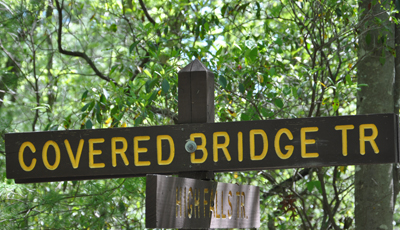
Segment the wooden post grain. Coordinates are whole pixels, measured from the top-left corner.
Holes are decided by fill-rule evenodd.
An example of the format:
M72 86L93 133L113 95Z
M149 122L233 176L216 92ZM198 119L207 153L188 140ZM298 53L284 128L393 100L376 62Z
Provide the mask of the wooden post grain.
M178 120L179 124L198 123L214 123L214 74L197 59L195 59L178 73ZM213 180L213 172L205 171L200 172L187 172L177 174L181 177L184 177L196 179L209 180Z
M199 123L214 123L214 74L197 59L196 59L184 67L178 74L178 124ZM201 171L199 172L182 172L177 175L181 177L204 180L214 180L214 173L209 171Z

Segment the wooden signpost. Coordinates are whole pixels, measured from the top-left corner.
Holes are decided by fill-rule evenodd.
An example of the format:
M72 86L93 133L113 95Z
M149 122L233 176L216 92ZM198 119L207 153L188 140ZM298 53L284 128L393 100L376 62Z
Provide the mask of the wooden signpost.
M382 114L351 116L307 118L221 123L214 123L214 74L196 59L179 72L178 93L179 125L106 129L76 130L23 133L11 133L5 135L7 177L19 183L143 176L150 174L177 174L181 177L209 180L213 180L213 172L257 170L285 168L368 164L399 163L398 117L393 114ZM214 182L158 176L148 176L147 207L146 212L148 224L155 228L218 228L259 227L259 213L258 190L250 186L221 184ZM177 213L179 207L179 218Z
M185 124L170 126L146 127L88 130L80 130L6 134L7 170L7 177L15 179L16 183L67 180L142 176L153 173L162 174L175 174L181 172L211 171L216 172L302 167L316 167L338 165L374 164L399 162L397 118L393 113L372 115L312 118L306 119L291 119L222 123L198 124ZM184 149L187 139L195 140L198 149L191 154Z
M232 184L221 183L213 181L205 181L186 178L172 177L160 175L147 175L146 182L146 228L185 228L189 229L210 228L258 228L260 225L260 219L259 188L256 186Z

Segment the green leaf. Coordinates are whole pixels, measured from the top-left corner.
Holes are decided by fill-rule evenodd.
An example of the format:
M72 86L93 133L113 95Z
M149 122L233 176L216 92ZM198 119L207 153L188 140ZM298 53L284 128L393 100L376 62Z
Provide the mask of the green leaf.
M102 104L106 104L107 103L107 99L106 98L102 93L100 97L100 101Z
M84 105L81 109L82 112L86 111L90 105L90 104L94 102L88 102L88 103Z
M274 103L277 107L282 108L283 108L283 104L284 106L282 99L276 98L274 101Z
M319 193L321 193L322 195L322 191L321 182L319 181L314 181L314 186L318 189Z
M100 112L100 107L98 101L97 103L96 101L95 106L96 113L99 112Z
M88 111L91 111L95 105L95 103L96 102L92 101L89 106L88 109Z
M109 82L113 90L117 89L116 88L116 86L114 82L112 81Z
M224 16L227 8L228 6L228 4L225 4L221 9L221 15Z
M368 87L368 84L358 84L357 87Z
M120 212L120 213L124 213L126 209L125 205L121 200L118 204L118 208Z
M245 113L242 113L241 115L241 119L240 117L241 121L249 121L250 119L249 115Z
M209 23L207 22L205 23L203 29L204 27L205 32L209 31Z
M146 103L146 105L148 105L155 99L157 95L157 91L153 91L149 98L148 99Z
M314 181L310 181L306 183L307 189L309 192L313 192L312 191L314 187Z
M85 128L88 129L92 129L93 125L91 119L88 119L85 124Z
M282 46L283 44L282 39L281 38L277 38L275 41L275 42L278 46Z
M111 69L109 75L110 75L117 69L119 65L117 64L118 65L114 65Z
M291 93L291 88L287 87L284 87L282 93L283 91L284 95L287 95Z
M340 8L336 8L335 11L339 19L343 14Z
M96 119L98 123L102 123L102 116L100 111L100 107L98 102L96 102L96 107L95 105L96 111Z
M225 89L227 85L227 81L225 77L221 76L220 76L218 80L218 81L221 86L221 87Z
M71 118L72 114L70 114L70 115L64 118L63 124L65 129L69 129L69 128L71 124Z
M167 93L169 91L170 87L170 85L167 79L163 79L162 84L162 89L164 93Z
M137 125L142 124L143 120L145 119L147 115L144 113L142 113L139 117L135 119L135 126L139 126Z
M313 189L315 186L322 195L322 190L320 181L310 181L306 183L307 189L310 192L312 192Z
M48 131L50 127L51 123L48 123L45 127L43 131Z
M386 61L385 54L385 50L382 49L382 53L380 58L379 59L380 62L382 66L384 65Z
M274 114L271 110L267 109L264 107L263 106L260 110L262 115L265 117L272 117Z
M167 35L169 30L169 27L167 25L164 29L164 34Z
M339 105L339 99L338 98L334 98L334 101L332 105L335 112L336 111L337 111L339 107L340 103Z
M144 73L150 77L151 79L152 77L152 76L150 72L146 69L144 69Z
M253 62L257 59L258 55L258 50L256 46L255 49L254 47L251 51L250 49L250 52L246 52L248 58Z
M221 53L223 49L223 47L221 46L216 53L216 56L219 56Z
M382 66L385 64L386 60L386 58L380 57L380 59L379 60Z
M351 77L348 73L348 75L346 75L345 80L346 80L346 84L351 85L352 83Z
M303 97L303 92L304 92L303 88L300 87L298 88L296 94L297 92L298 97Z
M239 49L241 52L242 50L242 48L240 46L235 43L233 45Z
M134 43L130 45L129 49L129 53L131 54L133 50L140 42L141 41L138 41L134 42Z
M261 7L259 3L257 1L256 4L257 8L256 15L257 19L260 19L261 15Z
M245 93L245 88L243 84L241 82L239 85L239 90L241 93Z
M81 102L82 100L82 102L86 100L84 99L86 99L88 94L88 90L86 90L82 95Z
M118 31L117 30L117 25L116 24L112 24L110 27L110 30L114 32Z
M158 78L154 78L152 79L148 79L150 80L146 81L145 86L146 92L149 93L151 92L155 85L158 81Z
M276 73L276 72L275 68L270 68L269 70L269 74L271 77L275 75Z
M370 33L369 32L366 36L366 39L365 37L367 45L370 45L372 40L372 37Z

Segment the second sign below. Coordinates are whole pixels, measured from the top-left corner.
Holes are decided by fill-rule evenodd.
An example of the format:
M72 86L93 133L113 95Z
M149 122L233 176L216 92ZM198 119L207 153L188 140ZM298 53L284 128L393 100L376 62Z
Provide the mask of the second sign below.
M171 177L160 175L147 175L146 182L146 228L184 228L188 229L193 228L197 229L202 228L258 228L260 225L260 219L259 188L256 186L232 184L198 180L186 178Z

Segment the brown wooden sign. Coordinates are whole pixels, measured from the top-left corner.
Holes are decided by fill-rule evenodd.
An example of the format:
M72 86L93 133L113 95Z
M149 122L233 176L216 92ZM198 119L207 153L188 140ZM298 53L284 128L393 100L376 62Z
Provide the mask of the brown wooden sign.
M153 173L162 174L172 174L180 172L205 171L236 171L302 167L314 167L338 165L393 163L399 160L398 143L398 121L394 114L367 115L255 121L220 123L197 123L166 126L81 130L5 134L7 177L15 179L17 183L85 179L142 176ZM185 143L189 138L197 143L197 150L191 154L185 150Z
M146 182L146 228L183 228L187 229L214 228L258 228L260 225L260 220L259 187L247 185L230 184L185 178L162 176L164 175L147 175Z

